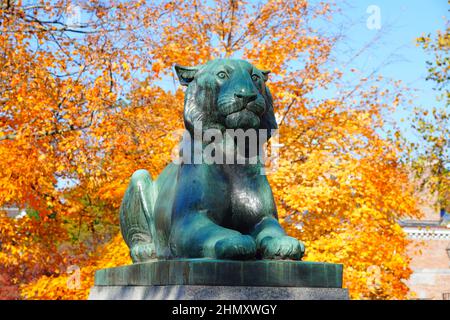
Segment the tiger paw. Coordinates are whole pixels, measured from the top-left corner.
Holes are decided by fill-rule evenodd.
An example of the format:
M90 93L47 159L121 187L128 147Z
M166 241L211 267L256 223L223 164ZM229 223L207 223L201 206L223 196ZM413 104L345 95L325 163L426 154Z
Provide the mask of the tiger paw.
M130 255L132 259L133 263L144 262L150 260L154 258L155 252L154 245L152 244L144 243L140 243L132 246L130 251Z
M292 237L286 236L280 237L266 237L261 240L258 247L258 252L263 259L278 259L295 260L299 260L303 257L305 250L304 244L300 241Z
M230 237L220 240L215 244L215 248L216 258L221 259L230 259L241 260L251 259L256 257L256 244L254 240L251 236L245 235L239 235Z

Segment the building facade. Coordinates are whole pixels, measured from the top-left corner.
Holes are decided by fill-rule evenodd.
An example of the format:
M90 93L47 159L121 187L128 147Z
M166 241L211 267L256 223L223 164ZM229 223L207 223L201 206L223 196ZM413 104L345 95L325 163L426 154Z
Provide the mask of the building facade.
M411 291L411 298L415 299L438 300L450 300L450 222L446 213L426 212L423 220L405 220L400 222L403 228L411 242L408 251L409 255L412 259L411 266L413 273L407 283Z

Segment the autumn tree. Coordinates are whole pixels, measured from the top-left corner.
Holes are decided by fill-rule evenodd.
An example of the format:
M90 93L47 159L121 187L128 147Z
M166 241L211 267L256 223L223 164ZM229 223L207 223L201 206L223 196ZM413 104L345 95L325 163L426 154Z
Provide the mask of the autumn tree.
M427 62L427 67L428 75L426 79L434 84L434 88L437 92L437 100L434 106L427 105L423 106L417 106L414 111L414 116L412 121L418 141L411 143L410 150L410 160L417 177L422 181L421 188L437 194L437 200L435 204L442 213L450 211L450 156L449 152L450 146L450 116L448 111L450 104L450 93L448 89L450 78L449 72L450 68L450 58L449 54L450 48L450 29L447 25L446 31L438 31L435 36L430 34L418 38L416 43L431 55L432 60Z
M96 135L99 125L121 110L125 104L126 92L125 88L133 73L141 72L151 76L151 60L145 48L153 41L151 31L154 21L168 10L148 6L145 17L140 17L143 1L123 3L113 7L97 1L87 1L83 3L68 1L37 1L32 3L19 1L2 1L0 9L0 103L1 107L0 120L0 206L17 206L39 214L34 217L37 222L30 223L28 233L42 236L39 241L30 240L35 238L18 237L21 231L14 221L2 216L2 253L0 264L10 275L12 283L31 280L22 272L14 259L19 258L22 268L32 268L40 258L53 257L57 260L63 258L54 246L77 244L74 254L81 261L88 258L85 241L77 241L83 233L90 235L88 239L101 240L96 229L105 227L109 220L117 233L116 203L106 203L97 196L96 178L107 170L101 163L105 151L102 146L102 138ZM42 274L55 273L55 265L42 263ZM105 126L104 131L114 132L114 127ZM58 228L59 232L51 232L51 228Z
M182 128L183 91L174 80L172 70L173 64L196 65L218 57L237 57L247 59L259 67L271 70L269 85L274 98L280 130L280 156L277 169L269 177L279 210L279 216L289 233L305 241L307 246L306 259L345 264L345 283L353 298L406 298L408 289L403 282L411 274L405 249L408 241L396 221L406 216L418 214L406 170L399 161L400 146L382 136L388 115L403 101L402 90L376 77L362 77L350 87L344 82L344 74L352 71L337 68L332 54L338 38L326 28L316 28L317 20L326 23L339 13L339 8L322 3L311 4L306 1L269 1L254 2L217 0L208 2L195 1L146 3L142 0L116 3L93 1L78 3L82 19L78 25L67 23L67 8L76 4L69 1L40 2L30 6L15 1L3 6L0 12L2 22L0 40L2 48L0 163L5 170L0 173L0 205L19 205L39 212L39 231L50 224L62 231L61 235L47 242L58 247L70 244L72 260L58 267L59 272L49 269L34 276L37 280L23 279L13 266L8 272L21 283L23 298L86 298L96 268L130 263L127 250L116 234L118 209L130 176L138 168L148 169L155 178L171 160L171 152L178 142L177 130ZM71 275L62 273L69 264L81 265L81 284L78 290L66 288ZM1 240L9 244L18 227L3 219L10 231ZM32 245L29 249L39 255L47 253ZM13 255L12 251L1 258L4 263ZM327 92L327 99L317 95L318 90ZM28 225L28 217L19 223Z

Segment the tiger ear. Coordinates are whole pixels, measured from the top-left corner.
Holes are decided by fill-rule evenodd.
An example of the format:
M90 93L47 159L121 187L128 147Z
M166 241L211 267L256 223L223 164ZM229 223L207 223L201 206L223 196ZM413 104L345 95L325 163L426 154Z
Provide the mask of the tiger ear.
M272 71L268 70L260 70L263 76L264 81L265 83L268 79L269 73Z
M186 86L194 79L195 74L199 71L200 67L201 66L187 67L182 66L178 65L175 65L174 68L179 80L181 84L181 85Z

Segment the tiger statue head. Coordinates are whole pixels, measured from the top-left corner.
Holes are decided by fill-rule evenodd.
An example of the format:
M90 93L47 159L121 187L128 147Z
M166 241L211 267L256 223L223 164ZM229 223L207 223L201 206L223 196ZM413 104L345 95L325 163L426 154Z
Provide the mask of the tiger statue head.
M194 123L201 122L204 129L215 128L220 130L229 129L266 129L268 139L272 130L277 129L277 125L274 114L272 97L266 83L270 71L260 70L245 60L235 59L214 59L203 65L191 67L175 66L175 70L181 84L188 87L185 94L184 115L184 121L187 130L192 133L194 129Z

